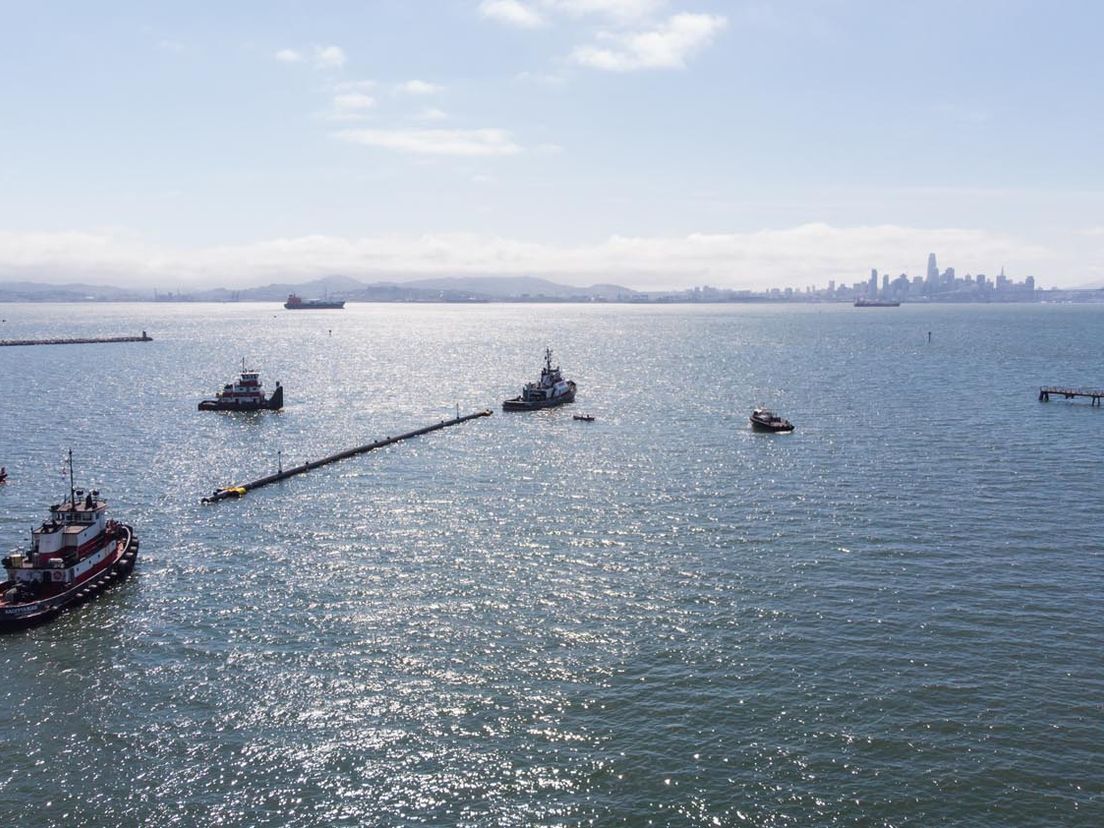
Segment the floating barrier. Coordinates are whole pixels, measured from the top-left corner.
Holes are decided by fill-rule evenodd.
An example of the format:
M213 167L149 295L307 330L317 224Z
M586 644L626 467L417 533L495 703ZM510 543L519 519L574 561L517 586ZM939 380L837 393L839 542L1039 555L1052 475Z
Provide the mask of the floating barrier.
M202 498L202 503L212 503L231 498L240 498L250 491L296 476L332 463L435 431L460 424L474 419L491 416L493 411L486 409L475 413L441 421L435 424L398 435L355 447L287 469L282 469L276 473L251 482L229 486L216 490L209 496Z

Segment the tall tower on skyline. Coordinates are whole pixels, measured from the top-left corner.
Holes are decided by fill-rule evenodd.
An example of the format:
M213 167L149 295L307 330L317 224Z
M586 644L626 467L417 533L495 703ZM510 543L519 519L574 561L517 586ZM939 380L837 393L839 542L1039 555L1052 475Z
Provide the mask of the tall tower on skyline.
M929 254L928 259L926 281L932 283L938 280L939 273L936 261L936 256L934 252Z

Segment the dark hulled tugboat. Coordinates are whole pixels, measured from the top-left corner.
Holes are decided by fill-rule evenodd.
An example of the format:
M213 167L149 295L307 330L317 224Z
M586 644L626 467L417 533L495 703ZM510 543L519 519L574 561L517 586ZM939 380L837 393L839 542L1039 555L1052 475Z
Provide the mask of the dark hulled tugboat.
M795 429L791 422L764 408L755 408L749 419L753 429L778 433L791 432Z
M227 383L214 399L204 400L199 403L198 411L225 411L246 412L262 410L280 410L283 404L283 389L278 381L273 392L267 399L264 395L258 372L246 370L243 358L243 368L237 383Z
M126 578L132 571L138 555L139 542L131 527L106 518L107 503L99 499L99 491L85 492L74 487L71 451L68 459L71 485L68 500L51 506L49 518L33 531L30 550L13 552L2 560L6 576L0 587L0 631L19 629L49 620L65 609L81 603Z
M576 394L576 383L570 380L564 380L559 367L552 365L552 350L546 347L545 363L538 382L526 383L520 396L504 401L502 407L504 411L526 411L551 407L573 402Z

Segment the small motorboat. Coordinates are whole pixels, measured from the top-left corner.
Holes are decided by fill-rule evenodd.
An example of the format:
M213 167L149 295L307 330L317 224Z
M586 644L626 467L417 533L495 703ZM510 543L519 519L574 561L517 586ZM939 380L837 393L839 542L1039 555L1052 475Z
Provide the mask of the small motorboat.
M764 408L755 408L749 419L753 429L777 433L791 432L794 430L794 426L791 422Z
M572 416L574 420L584 422L595 422L595 416L587 414L583 415L577 415Z

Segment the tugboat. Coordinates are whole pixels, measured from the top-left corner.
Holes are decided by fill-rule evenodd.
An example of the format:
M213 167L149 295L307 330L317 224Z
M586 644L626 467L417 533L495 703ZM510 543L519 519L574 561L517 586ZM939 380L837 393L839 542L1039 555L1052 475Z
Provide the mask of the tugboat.
M72 454L70 450L68 461L70 476L69 500L50 506L50 517L32 532L31 548L24 552L16 551L1 560L7 576L0 586L0 632L20 629L51 619L63 610L81 603L126 578L133 569L139 552L139 542L131 527L106 518L107 505L96 490L88 492L74 488Z
M345 300L338 300L334 301L326 300L304 300L296 294L292 293L284 305L285 309L291 310L312 309L343 309L345 304Z
M198 405L199 411L223 411L246 412L264 410L280 410L283 404L283 390L281 384L277 381L275 389L269 398L264 396L258 372L247 370L243 358L241 375L236 383L227 383L214 399L203 400Z
M764 408L755 408L749 419L753 429L779 433L792 432L795 428L791 422Z
M557 406L573 402L576 394L576 382L569 380L564 380L559 367L552 366L552 350L546 347L545 356L545 365L542 369L539 381L525 384L520 396L504 401L502 407L503 411L526 411Z

